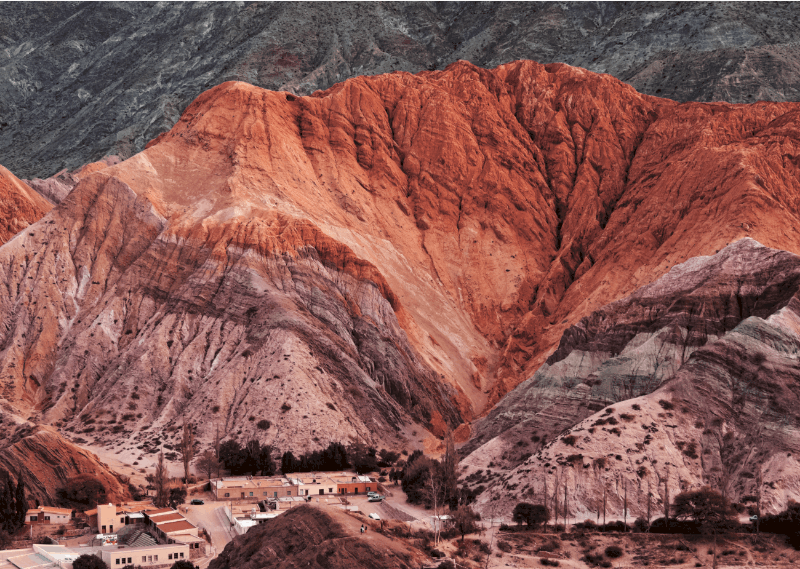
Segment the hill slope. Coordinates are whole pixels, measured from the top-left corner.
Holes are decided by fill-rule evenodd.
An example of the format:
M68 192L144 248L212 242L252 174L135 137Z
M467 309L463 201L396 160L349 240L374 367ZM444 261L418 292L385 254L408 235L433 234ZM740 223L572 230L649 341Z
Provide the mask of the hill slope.
M654 509L659 512L666 483L672 496L686 489L708 485L718 488L733 501L757 494L762 480L762 508L776 513L800 493L797 463L800 390L800 257L761 246L745 238L711 257L691 259L627 298L603 307L566 331L557 350L535 375L512 392L476 427L477 436L470 446L486 441L462 461L474 481L490 482L479 503L484 509L493 495L508 513L522 497L542 502L546 476L551 490L567 486L572 518L594 517L602 504L604 486L610 490L608 513L616 518L622 514L622 490L627 484L629 516L645 517L649 492Z
M364 535L360 533L358 520L337 509L302 505L249 530L245 535L236 537L210 565L209 569L301 568L362 569L404 569L423 566L427 559L424 554L401 541L376 532L374 527Z
M186 106L203 91L226 80L242 80L261 87L306 95L358 75L443 68L460 59L488 68L519 59L566 63L615 76L645 93L680 100L745 102L797 100L800 70L797 64L798 17L790 4L780 3L484 3L371 3L367 4L281 3L59 3L57 7L26 2L0 4L0 161L20 176L45 178L64 168L72 169L110 153L128 157L141 150L149 140L173 126Z

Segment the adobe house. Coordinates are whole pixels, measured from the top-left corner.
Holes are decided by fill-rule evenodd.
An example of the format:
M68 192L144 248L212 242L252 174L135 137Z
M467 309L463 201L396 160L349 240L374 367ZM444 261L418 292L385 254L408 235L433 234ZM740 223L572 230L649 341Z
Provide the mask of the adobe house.
M360 475L342 475L333 477L333 479L336 483L337 491L340 494L355 494L364 493L377 490L377 483L372 482L369 477Z
M30 509L26 512L25 519L25 524L67 524L73 517L73 511L69 509L65 509L46 506L41 506L38 508Z

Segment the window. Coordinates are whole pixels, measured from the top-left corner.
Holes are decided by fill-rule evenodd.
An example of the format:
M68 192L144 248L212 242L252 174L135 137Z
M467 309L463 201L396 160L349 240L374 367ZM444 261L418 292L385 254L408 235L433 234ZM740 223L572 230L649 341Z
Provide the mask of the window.
M105 534L106 532L106 527L104 524L102 527L102 531L101 533Z
M278 493L276 490L274 493L274 498L277 498L278 497Z
M152 563L153 559L152 556L148 556L148 562Z
M249 492L249 496L251 497L255 495L254 494L253 492Z
M50 521L50 516L44 516L44 521Z
M371 487L366 487L366 492L369 492L371 489Z
M116 565L120 565L121 564L121 560L122 559L118 558L116 560Z
M120 524L124 524L125 519L124 517L120 517Z
M264 496L268 496L268 492L266 490L263 494Z
M156 562L158 561L158 555L154 555L153 557L153 561Z
M147 556L142 556L142 563L146 563L147 561Z
M333 488L328 488L328 493L333 493Z
M168 555L168 560L172 560L172 558L173 558L171 553L169 554Z
M230 493L225 493L224 496L227 497L225 498L230 497Z
M287 492L287 496L291 496L291 490L288 490Z
M127 557L127 562L128 564L132 564L132 559L130 556L128 559Z
M38 521L38 516L34 515L30 516L30 522L34 522Z
M180 558L184 558L184 553L182 552L180 552Z

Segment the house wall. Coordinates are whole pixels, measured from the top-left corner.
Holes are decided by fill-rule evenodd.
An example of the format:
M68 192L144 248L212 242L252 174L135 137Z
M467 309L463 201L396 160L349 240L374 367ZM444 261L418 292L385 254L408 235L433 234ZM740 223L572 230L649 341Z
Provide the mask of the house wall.
M66 524L71 520L71 516L67 514L44 512L41 511L36 514L30 514L26 515L26 523L39 524ZM34 522L33 518L37 518Z
M117 550L101 552L103 561L107 564L110 569L120 568L128 564L139 565L144 567L162 565L170 566L177 561L190 558L189 546L186 544L173 544L168 546L163 546L156 548L126 548Z
M97 528L99 533L113 533L117 530L125 525L124 522L120 523L118 514L117 516L116 506L112 504L97 505Z

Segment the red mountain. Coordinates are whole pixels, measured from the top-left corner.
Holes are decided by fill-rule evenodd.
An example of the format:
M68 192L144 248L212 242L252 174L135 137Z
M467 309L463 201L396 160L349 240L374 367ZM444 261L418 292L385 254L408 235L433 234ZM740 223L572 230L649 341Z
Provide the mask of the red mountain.
M214 420L228 433L253 433L262 417L275 426L264 434L273 443L317 446L336 438L391 444L416 439L414 425L438 434L482 413L540 366L556 347L564 330L590 312L655 280L675 264L749 236L770 247L799 252L797 103L684 104L642 95L612 77L565 66L521 61L486 71L461 61L444 71L360 77L305 98L231 82L212 88L189 106L176 126L128 161L85 176L63 202L23 237L0 249L8 294L0 302L0 317L10 325L1 337L4 397L27 416L80 429L79 415L129 417L113 435L93 433L105 443L141 440L142 433L188 419L203 423L203 436L210 436Z

